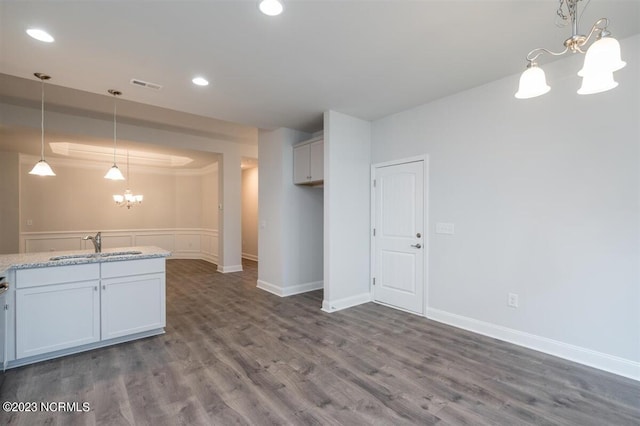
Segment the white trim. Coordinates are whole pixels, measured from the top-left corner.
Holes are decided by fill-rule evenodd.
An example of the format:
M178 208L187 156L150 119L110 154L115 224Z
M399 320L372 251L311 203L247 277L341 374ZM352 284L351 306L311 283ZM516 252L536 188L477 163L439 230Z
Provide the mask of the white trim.
M253 261L258 261L258 256L253 254L245 253L243 251L242 256L242 258Z
M257 280L257 288L258 288L273 294L282 297L280 290L280 287L274 284L261 280Z
M311 282L293 286L285 287L284 288L279 286L262 280L257 280L257 287L263 290L278 296L281 297L286 297L307 292L319 290L324 288L324 284L323 281L319 281Z
M632 379L640 381L640 362L633 361L593 350L532 334L485 322L432 308L427 308L427 318L449 325L501 340L562 358Z
M227 266L221 265L218 264L217 269L217 271L221 273L226 273L241 272L244 270L243 269L242 265L231 265Z
M349 308L362 304L367 303L372 301L372 297L371 293L362 293L360 294L332 301L327 300L323 300L322 311L330 313Z
M164 328L152 330L106 340L102 340L97 342L71 348L56 351L8 361L6 365L7 369L15 368L34 363L57 358L100 348L148 337L164 334L165 332Z

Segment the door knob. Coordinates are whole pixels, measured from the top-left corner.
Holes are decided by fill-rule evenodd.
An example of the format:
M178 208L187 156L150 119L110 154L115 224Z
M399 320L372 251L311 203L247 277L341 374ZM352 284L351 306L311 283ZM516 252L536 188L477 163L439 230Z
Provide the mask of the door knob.
M420 243L416 244L410 246L413 247L420 249L422 247Z

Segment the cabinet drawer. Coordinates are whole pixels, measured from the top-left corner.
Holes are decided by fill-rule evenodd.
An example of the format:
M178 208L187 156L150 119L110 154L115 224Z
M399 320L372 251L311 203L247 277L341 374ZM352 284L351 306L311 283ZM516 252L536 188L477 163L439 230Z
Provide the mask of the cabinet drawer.
M156 273L165 273L165 258L153 258L151 259L146 259L111 262L106 262L102 263L102 267L101 278L108 278Z
M68 283L94 280L98 280L100 276L100 269L99 264L83 264L79 265L71 265L41 268L23 269L16 270L16 288L26 288L54 284Z

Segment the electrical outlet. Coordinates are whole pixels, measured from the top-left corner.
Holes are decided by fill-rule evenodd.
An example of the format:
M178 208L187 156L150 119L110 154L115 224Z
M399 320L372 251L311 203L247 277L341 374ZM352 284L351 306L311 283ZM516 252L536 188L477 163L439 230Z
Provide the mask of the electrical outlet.
M513 293L509 293L508 296L508 306L514 308L518 308L519 304L519 299L518 295Z
M32 226L33 224L33 220L31 219L27 219L26 224L28 226Z

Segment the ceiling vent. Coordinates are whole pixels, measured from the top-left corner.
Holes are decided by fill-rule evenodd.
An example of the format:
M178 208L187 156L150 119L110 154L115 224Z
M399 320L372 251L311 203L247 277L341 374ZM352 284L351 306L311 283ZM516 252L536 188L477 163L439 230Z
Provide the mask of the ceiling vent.
M135 86L143 87L151 89L158 90L162 89L162 86L158 84L144 81L139 79L131 79L130 83Z

